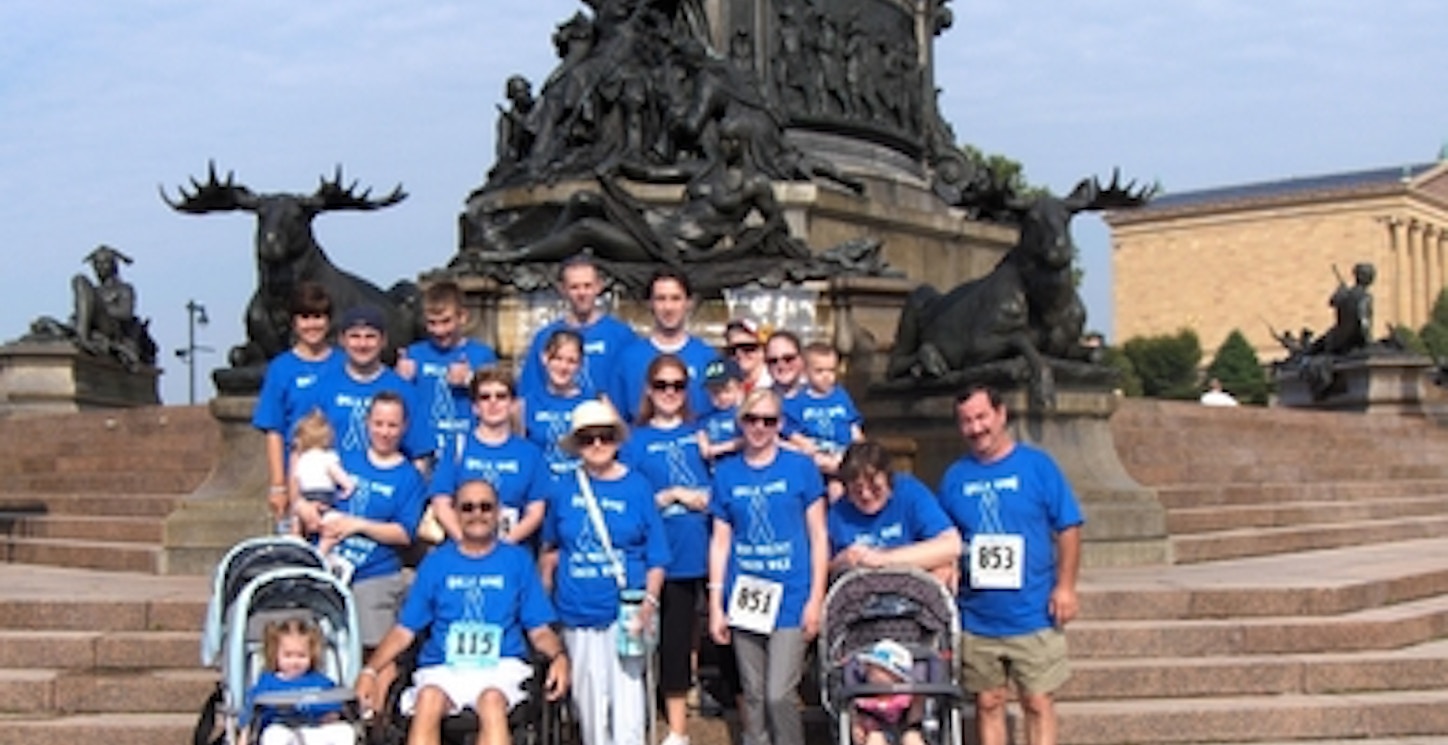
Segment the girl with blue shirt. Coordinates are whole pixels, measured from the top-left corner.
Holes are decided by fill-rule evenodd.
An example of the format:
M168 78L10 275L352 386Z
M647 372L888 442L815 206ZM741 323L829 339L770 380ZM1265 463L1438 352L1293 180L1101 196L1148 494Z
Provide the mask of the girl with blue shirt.
M584 745L623 745L645 742L645 696L643 676L647 658L643 639L649 635L670 556L665 533L649 481L616 459L627 430L611 405L602 401L587 401L575 409L567 447L580 456L580 468L553 483L543 528L543 550L538 563L546 585L550 585L575 673L573 694Z
M745 698L745 741L770 742L779 745L804 745L804 734L795 692L801 676L806 646L819 632L827 579L828 547L823 480L813 462L806 456L780 447L781 399L773 390L752 390L739 409L744 445L740 454L722 459L716 466L710 511L714 518L709 558L710 635L720 644L733 642Z
M510 376L495 367L476 372L470 386L477 423L474 430L461 438L441 454L430 488L432 508L447 537L457 540L460 535L460 525L453 503L453 494L461 483L476 479L487 481L497 492L500 502L499 537L506 543L523 544L531 540L543 520L545 490L549 477L542 453L537 446L513 433L514 388Z
M660 597L659 686L665 701L665 717L670 730L668 745L687 741L687 695L692 685L692 661L695 648L698 598L707 569L709 522L710 472L700 449L699 428L693 421L687 398L689 374L683 359L667 353L655 358L646 371L646 396L640 408L640 425L632 434L620 458L647 478L663 521L671 556Z
M526 438L542 450L551 472L556 475L571 471L577 465L577 461L559 445L571 429L571 418L573 409L588 398L577 379L583 355L583 339L576 331L560 328L551 334L544 345L542 362L545 373L544 385L522 393L521 417Z

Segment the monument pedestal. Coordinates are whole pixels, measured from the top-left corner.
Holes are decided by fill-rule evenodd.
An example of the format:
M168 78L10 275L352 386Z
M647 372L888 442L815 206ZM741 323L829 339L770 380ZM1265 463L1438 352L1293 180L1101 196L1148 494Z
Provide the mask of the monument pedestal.
M1334 377L1333 384L1323 397L1315 397L1308 383L1294 371L1278 371L1276 378L1279 405L1296 408L1429 417L1441 422L1448 421L1448 394L1432 382L1431 375L1436 367L1430 358L1418 355L1404 354L1400 355L1372 355L1334 360L1332 366Z
M1011 430L1016 439L1044 448L1056 459L1076 492L1087 520L1083 533L1083 564L1087 566L1127 566L1171 563L1164 509L1153 490L1140 485L1126 472L1119 459L1108 423L1118 404L1112 391L1059 388L1056 409L1050 412L1034 411L1021 391L1005 394ZM914 441L913 471L933 489L949 465L960 458L965 448L955 418L953 395L874 393L859 400L870 437Z
M94 355L81 350L69 341L17 341L0 346L0 416L23 416L66 413L105 408L127 408L161 404L156 385L162 370L149 365L132 371L111 357Z
M162 572L166 574L209 574L226 551L242 539L269 533L272 527L266 504L269 482L264 435L251 426L250 419L255 401L254 397L217 397L210 402L210 411L221 424L221 445L216 467L204 482L167 517L164 524Z

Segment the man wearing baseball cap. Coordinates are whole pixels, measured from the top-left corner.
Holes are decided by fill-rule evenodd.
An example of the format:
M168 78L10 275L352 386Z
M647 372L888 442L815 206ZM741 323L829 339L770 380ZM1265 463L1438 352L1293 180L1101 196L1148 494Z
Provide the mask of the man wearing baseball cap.
M339 454L367 451L368 439L365 425L368 408L375 394L382 391L394 391L403 399L409 424L403 436L402 451L413 460L427 457L433 448L433 439L425 424L425 419L418 417L413 386L382 362L382 355L387 343L385 315L374 305L361 305L345 309L337 325L338 343L345 356L343 364L334 367L318 381L318 405L331 423L335 434L335 447Z

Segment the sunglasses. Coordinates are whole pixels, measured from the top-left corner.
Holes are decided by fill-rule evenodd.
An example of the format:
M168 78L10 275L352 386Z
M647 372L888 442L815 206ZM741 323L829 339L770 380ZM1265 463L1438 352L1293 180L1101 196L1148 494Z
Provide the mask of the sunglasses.
M686 389L687 383L683 380L655 380L650 383L652 390L661 392L666 391L682 392Z
M778 426L781 418L777 415L768 415L746 414L742 416L742 420L745 424L760 425L768 427Z
M774 365L782 362L785 363L793 363L799 358L799 354L787 354L773 357L766 357L765 361L769 365Z
M736 355L740 353L756 353L760 350L762 345L758 343L741 343L727 346L726 349L731 355Z
M618 438L617 432L611 428L606 429L592 430L586 430L578 432L574 436L575 443L580 446L584 446L596 444L612 444L616 442Z
M481 392L475 395L474 400L482 402L493 401L506 401L512 399L512 394L505 391L500 392Z
M457 507L458 511L463 514L469 514L476 512L483 514L489 514L495 511L496 507L496 503L489 501L480 501L478 502L458 502Z

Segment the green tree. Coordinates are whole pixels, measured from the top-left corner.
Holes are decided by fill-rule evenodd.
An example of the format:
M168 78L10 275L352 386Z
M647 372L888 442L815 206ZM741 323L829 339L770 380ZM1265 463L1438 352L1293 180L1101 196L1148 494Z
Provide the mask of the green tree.
M1208 377L1218 379L1226 391L1234 395L1240 402L1261 405L1268 403L1269 384L1266 374L1254 349L1240 330L1233 329L1218 349L1206 372Z
M1138 397L1143 395L1142 381L1137 373L1131 360L1120 347L1112 346L1104 346L1102 350L1101 362L1105 365L1112 368L1117 372L1119 389L1127 396Z
M1448 354L1448 289L1444 289L1439 294L1435 301L1428 321L1420 330L1418 334L1424 349L1419 351L1426 351L1436 357L1443 357Z
M1175 334L1133 338L1124 343L1123 349L1140 379L1144 396L1158 398L1193 399L1199 396L1197 374L1202 355L1200 341L1195 331L1184 327Z

